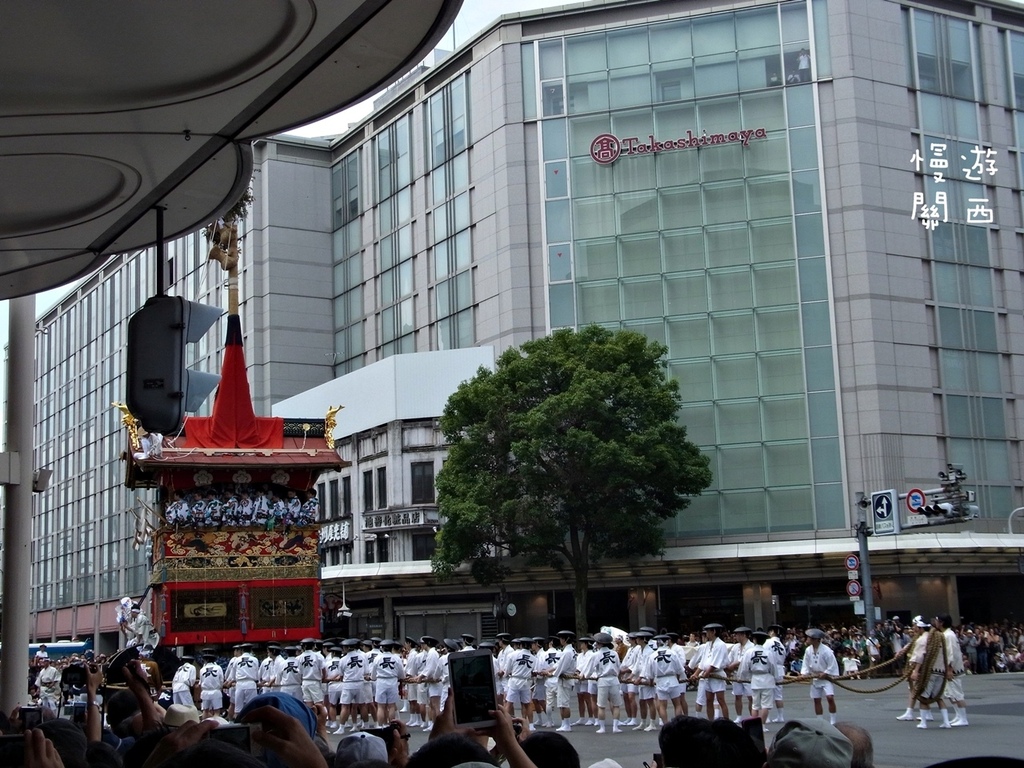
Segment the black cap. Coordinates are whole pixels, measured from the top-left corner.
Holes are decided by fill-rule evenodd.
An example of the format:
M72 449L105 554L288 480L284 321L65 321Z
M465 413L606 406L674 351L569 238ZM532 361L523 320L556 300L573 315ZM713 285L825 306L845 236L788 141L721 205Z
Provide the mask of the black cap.
M749 636L752 631L750 627L744 626L739 626L734 629L732 633L741 633L745 634Z
M432 647L438 645L438 640L430 635L425 635L420 637L419 643L428 645Z
M184 655L180 657L181 661L186 662L186 661L190 662L195 660L195 657L191 655Z
M767 629L770 631L774 631L778 634L785 632L785 628L781 625L777 624L770 624Z
M454 652L460 650L462 646L459 640L451 638L444 638L444 646L449 650Z
M575 633L569 630L562 630L555 633L561 638L575 638Z
M704 625L703 630L706 631L712 630L718 632L719 632L725 628L721 623L712 622Z
M808 638L822 640L827 634L822 630L818 628L810 628L806 630L805 634Z
M640 627L640 631L650 633L651 637L657 634L657 629L653 627L647 626Z
M476 639L474 635L466 633L461 635L462 640L469 644L474 643Z
M496 639L503 640L509 643L512 639L512 635L507 632L502 632L495 635Z
M405 642L411 645L416 645L417 641L413 638L409 636L405 636Z

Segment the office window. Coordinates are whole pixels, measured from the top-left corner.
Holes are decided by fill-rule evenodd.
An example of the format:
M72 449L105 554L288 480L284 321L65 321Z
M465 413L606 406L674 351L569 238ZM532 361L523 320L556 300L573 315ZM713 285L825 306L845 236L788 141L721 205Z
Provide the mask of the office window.
M922 90L960 98L974 100L975 92L972 41L972 25L967 21L944 16L926 11L915 9L911 11L913 44L916 62L916 87Z
M412 539L412 556L413 560L430 560L436 549L436 534L432 533L423 533L421 534L413 534Z
M379 467L376 471L376 477L377 499L376 508L381 509L387 507L388 503L387 482L387 467Z
M339 508L339 483L337 479L332 479L328 485L329 491L325 499L322 493L322 485L321 488L321 497L324 501L321 505L321 519L324 520L333 518L338 514Z
M373 502L373 474L372 470L363 472L363 512L371 511L374 509Z
M434 462L413 462L411 466L411 475L412 485L411 504L430 504L435 502L434 481Z
M365 541L364 552L364 563L371 564L375 562L376 547L376 543L374 539Z
M341 478L341 512L342 516L351 516L352 512L352 502L351 479L348 475Z
M377 557L376 561L380 563L389 562L389 537L386 535L379 535L376 541Z
M358 150L343 158L332 170L332 194L334 202L334 228L338 229L356 218L360 211L359 168L360 154Z

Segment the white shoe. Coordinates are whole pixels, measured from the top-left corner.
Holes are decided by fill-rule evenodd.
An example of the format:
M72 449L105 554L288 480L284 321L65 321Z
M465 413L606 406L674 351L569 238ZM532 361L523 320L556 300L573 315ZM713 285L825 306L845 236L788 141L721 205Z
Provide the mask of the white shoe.
M916 719L912 713L906 713L896 718L899 721L911 721Z
M587 724L587 722L583 719L585 718L579 718L569 725L574 726L578 726Z
M964 719L960 718L956 718L950 722L950 727L964 727L969 725L968 721Z
M605 734L606 732L605 728L602 724L602 726L598 728L595 732L597 734Z
M739 724L741 724L743 719L742 716L738 716L734 718L734 723Z
M644 729L645 727L644 723L647 721L639 721L633 728L634 731L639 731Z
M924 719L928 721L933 721L934 717L930 711L924 713Z
M407 703L403 703L403 707L399 710L399 713L405 713L409 711Z
M532 722L528 727L528 731L532 732L536 731L536 727Z
M949 722L944 722L939 725L940 730L941 729L947 729L952 727L952 724Z
M617 725L613 725L612 732L613 733L620 733L622 732L621 728Z
M927 721L923 720L922 721L918 723L916 727L919 729L927 729Z
M657 730L657 727L653 722L645 728L643 730L646 732L651 732Z
M568 733L572 731L571 727L572 726L564 722L556 729L557 732L561 732Z
M425 723L421 728L422 733L423 732L430 732L432 729L432 723Z

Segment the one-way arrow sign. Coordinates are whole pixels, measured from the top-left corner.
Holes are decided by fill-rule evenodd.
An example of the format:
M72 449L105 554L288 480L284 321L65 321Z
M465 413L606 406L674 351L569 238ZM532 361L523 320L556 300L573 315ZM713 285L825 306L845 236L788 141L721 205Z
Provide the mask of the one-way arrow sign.
M871 502L874 535L888 535L899 533L900 529L899 516L896 505L896 491L892 489L872 493Z

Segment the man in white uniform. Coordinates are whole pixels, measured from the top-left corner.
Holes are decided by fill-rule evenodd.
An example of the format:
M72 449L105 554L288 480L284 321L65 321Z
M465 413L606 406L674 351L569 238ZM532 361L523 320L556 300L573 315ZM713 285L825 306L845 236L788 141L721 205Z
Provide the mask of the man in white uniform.
M42 657L40 661L41 667L34 684L39 688L40 706L48 710L55 716L57 715L58 703L60 689L61 671L52 665L48 657Z
M251 652L251 644L243 642L240 646L241 654L236 658L236 662L228 679L232 686L234 693L232 700L235 713L239 713L258 693L257 686L259 679L259 671L260 663Z
M576 633L568 630L557 631L561 648L559 658L553 669L548 674L558 681L558 687L556 700L562 721L556 730L562 732L571 732L571 725L569 719L571 712L570 706L573 693L573 683L576 666L576 653L572 643Z
M397 718L397 708L399 681L405 678L405 669L401 657L394 651L398 644L390 640L383 640L380 644L382 651L375 659L370 669L370 676L375 682L376 720L379 727L387 726L392 720Z
M433 723L439 714L442 689L442 679L443 673L440 656L436 648L438 640L431 636L424 635L420 639L421 649L424 653L417 682L426 687L427 709L427 720L421 729L425 732L432 730Z
M172 703L180 704L188 706L194 706L194 699L193 692L198 680L198 672L193 663L195 657L189 656L181 656L182 663L176 671L172 681Z
M951 703L956 714L954 718L950 723L950 727L964 727L968 725L965 695L963 688L963 679L965 672L963 661L963 653L960 647L958 638L952 626L952 620L950 615L940 615L935 618L935 626L942 630L945 644L946 676L945 696Z
M223 708L223 697L222 692L224 681L222 668L215 662L216 654L208 653L203 656L205 663L199 672L201 706L204 718L218 716Z
M830 723L834 725L836 721L836 707L834 695L834 688L830 678L840 675L837 661L831 648L821 642L826 633L816 628L810 628L805 633L812 643L805 651L800 676L811 678L810 695L814 704L815 713L819 716L823 715L821 699L823 695L827 699Z
M412 637L406 636L405 640L407 651L405 664L407 680L405 687L405 693L411 715L407 724L409 727L422 726L424 722L422 716L423 712L419 700L419 685L416 681L418 677L423 657L417 649L417 643Z
M549 636L546 648L538 654L539 662L537 669L538 681L537 688L542 688L545 698L545 713L541 723L544 727L554 727L552 716L557 708L558 678L552 675L560 655L558 636Z
M340 661L342 673L341 684L339 722L343 732L347 727L350 714L352 718L352 730L358 729L359 720L356 712L363 699L363 686L367 673L365 656L359 648L359 640L355 638L350 638L343 641L342 645L346 652Z
M510 716L514 716L514 709L516 705L520 705L523 719L527 724L530 731L536 730L532 720L533 707L532 700L531 684L535 670L535 659L528 646L532 642L530 638L520 637L512 640L513 652L509 656L505 670L506 689L505 708Z
M325 673L328 708L328 728L332 733L340 730L341 726L337 719L340 704L342 672L342 666L339 646L333 643L327 643L325 648L328 652L325 662Z
M704 626L708 644L701 659L698 675L705 680L706 690L706 696L705 703L708 719L715 720L715 704L716 700L721 710L722 717L729 719L729 712L725 696L726 683L724 670L728 663L728 648L719 635L724 628L720 623L710 623Z
M277 678L276 682L279 687L280 693L290 695L301 701L302 697L302 676L297 657L302 652L298 646L289 646L283 649L287 654L282 668Z
M315 709L315 704L322 704L324 700L325 664L322 656L315 648L315 639L307 638L302 641L303 652L298 656L298 663L301 671L302 683L302 698L304 703L311 708Z
M685 671L677 656L668 645L662 645L649 656L642 676L645 682L655 687L655 704L657 715L663 722L668 722L667 705L678 693L678 689L681 679L685 677ZM652 717L652 723L646 730L654 731L656 727Z
M776 684L774 696L775 715L769 717L769 722L785 722L783 690L782 682L785 676L785 668L788 652L780 637L785 630L781 625L775 624L768 627L769 638L764 644L766 651L776 667Z
M752 632L753 642L747 643L739 667L740 676L749 679L752 693L751 714L761 719L763 728L767 732L767 720L773 705L775 683L775 664L764 644L769 638L768 634L760 629Z
M621 686L619 680L620 660L613 647L613 638L609 633L599 632L594 636L595 650L591 668L597 680L597 703L598 734L606 734L606 713L610 708L612 719L612 733L621 733L619 719L622 702Z
M272 692L276 674L275 665L280 646L274 643L267 644L267 657L261 662L259 670L259 686L260 692Z
M620 663L620 673L621 685L624 701L625 712L627 719L621 724L627 726L633 726L638 724L637 711L637 686L636 679L638 670L637 666L640 656L641 649L637 641L635 632L631 632L626 636L629 644L625 654Z
M753 716L751 700L752 696L750 680L741 669L741 662L744 654L750 646L749 640L751 629L745 626L739 626L732 631L736 642L730 649L729 662L725 671L735 679L732 685L736 713L735 722L739 723L743 720L744 698L746 698L751 717Z

